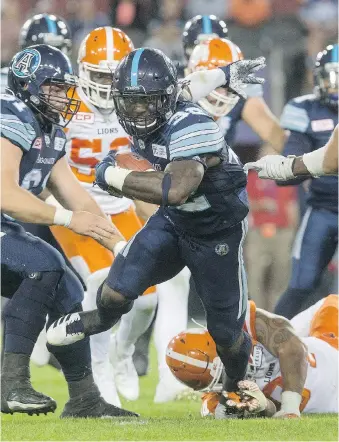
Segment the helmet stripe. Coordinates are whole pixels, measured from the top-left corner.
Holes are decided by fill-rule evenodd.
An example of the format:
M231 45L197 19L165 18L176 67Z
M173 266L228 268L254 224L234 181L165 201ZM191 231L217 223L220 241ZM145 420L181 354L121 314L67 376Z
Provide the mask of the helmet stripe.
M138 49L135 53L132 60L131 75L131 86L137 86L138 80L137 72L138 72L139 61L142 53L145 50L141 48L142 49Z
M209 16L204 16L206 15L202 16L203 32L205 34L212 34L212 24L210 19Z
M337 44L333 46L332 55L332 62L339 62L339 55L338 44Z
M50 33L57 34L57 30L56 21L51 19L47 14L45 17L45 18L48 28L48 32Z
M105 29L106 37L106 60L110 62L113 61L114 50L114 39L113 34L114 32L112 28L108 26L107 26L103 29Z
M213 362L209 362L196 359L191 357L177 352L172 350L172 349L167 348L166 351L166 355L171 358L178 361L183 362L196 367L203 368L207 368L211 369L213 366Z

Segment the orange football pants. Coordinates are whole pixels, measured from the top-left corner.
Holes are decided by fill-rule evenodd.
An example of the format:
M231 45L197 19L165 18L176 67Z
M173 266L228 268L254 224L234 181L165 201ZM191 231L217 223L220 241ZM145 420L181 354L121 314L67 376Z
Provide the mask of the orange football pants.
M79 256L85 261L91 273L93 273L104 268L110 267L113 263L114 257L113 253L101 245L92 238L75 233L69 229L61 226L51 226L51 230L53 235L60 245L67 258L70 259ZM144 223L137 215L135 210L131 207L127 211L117 214L111 216L112 221L127 241L137 232L141 229ZM155 287L153 286L145 290L144 294L155 293Z

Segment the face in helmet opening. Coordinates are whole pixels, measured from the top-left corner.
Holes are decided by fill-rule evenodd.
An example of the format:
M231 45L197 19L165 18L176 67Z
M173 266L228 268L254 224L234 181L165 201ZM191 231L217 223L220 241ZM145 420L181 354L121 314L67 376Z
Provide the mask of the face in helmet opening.
M141 94L125 95L113 91L113 95L116 111L121 123L125 129L130 135L142 137L150 134L162 126L173 113L170 109L171 103L171 96L166 94L142 95Z
M31 104L42 114L44 119L61 126L65 128L80 108L80 100L74 99L75 89L75 85L56 80L47 80L41 85L38 97L34 96L31 97Z
M98 108L112 111L114 108L114 104L111 93L111 88L114 71L114 69L109 67L102 67L102 68L86 65L88 64L81 64L79 72L79 78L81 86L91 103Z

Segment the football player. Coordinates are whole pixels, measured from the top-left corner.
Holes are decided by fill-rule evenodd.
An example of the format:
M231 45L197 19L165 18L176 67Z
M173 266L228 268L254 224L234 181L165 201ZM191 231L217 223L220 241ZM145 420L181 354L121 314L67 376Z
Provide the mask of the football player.
M116 167L115 156L111 153L96 168L96 182L103 189L115 195L124 195L161 206L142 229L127 244L117 256L104 283L99 289L97 301L98 310L70 316L50 327L47 333L48 341L57 345L68 345L96 332L110 328L144 291L150 285L168 280L188 266L206 310L209 331L216 341L218 350L228 375L225 385L225 391L233 391L245 374L251 343L249 336L242 328L247 304L246 276L243 263L242 248L247 229L246 218L248 211L246 192L246 176L236 155L229 149L217 124L204 110L190 102L177 100L180 92L175 66L162 52L148 48L141 48L132 52L122 60L116 69L113 82L113 99L119 120L126 131L132 138L135 152L150 161L155 171L136 172ZM240 61L219 70L224 76L225 85L232 88L231 66L235 69L238 82L258 81L253 77L253 65ZM246 74L240 73L246 64Z
M142 227L143 222L137 215L133 201L127 198L114 198L97 187L93 187L95 165L100 161L112 150L116 152L129 150L130 143L128 135L118 122L111 93L112 74L120 60L134 49L132 41L122 30L108 26L95 29L86 36L80 45L78 57L79 77L79 86L76 91L76 96L81 102L79 111L66 128L66 154L72 170L84 189L95 199L101 208L111 219L122 235L128 240ZM157 301L155 286L147 289L144 296L139 298L129 313L124 315L117 331L110 341L111 331L91 337L92 364L94 377L102 395L109 402L120 407L120 401L115 388L115 382L120 393L128 400L136 400L139 395L139 380L132 361L135 340L148 326L153 317ZM83 306L86 311L96 308L96 298L98 289L106 277L113 260L113 253L90 238L84 238L64 227L54 226L51 230L67 257L85 282L87 289ZM149 216L154 213L154 206L144 204L143 209ZM113 364L114 374L109 359L109 349L111 345L110 356ZM48 197L48 202L53 203L52 199Z
M1 152L2 156L1 167L1 228L2 295L10 299L4 315L6 323L2 369L1 411L5 413L18 412L32 414L46 413L55 410L56 402L51 398L34 390L30 382L29 361L35 343L45 324L47 313L51 322L63 314L79 310L83 295L83 289L75 275L67 268L61 255L44 241L27 233L15 220L46 225L62 225L77 233L94 238L111 250L122 238L92 198L80 185L70 170L65 157L65 136L62 128L73 118L79 107L79 102L74 97L77 78L73 75L69 59L58 49L43 44L29 47L17 53L10 64L8 79L9 94L1 95ZM89 340L86 339L66 349L50 346L50 350L59 362L67 382L70 397L60 417L101 417L130 416L134 414L108 404L102 398L92 376ZM37 198L46 187L65 208L55 208Z
M307 209L296 236L292 254L292 272L288 287L276 305L275 312L290 319L298 313L313 291L317 288L323 271L334 256L338 243L338 178L333 176L323 177L312 179L307 199ZM338 44L328 46L325 50L318 54L314 70L314 94L298 97L292 100L285 106L281 119L281 126L290 131L290 135L285 145L283 152L284 156L293 155L299 156L317 150L328 142L335 127L338 123L338 71L339 67L338 56ZM306 177L282 182L281 185L295 185L301 183Z
M298 315L290 322L284 318L256 308L254 301L249 302L244 326L250 335L253 344L247 370L246 379L254 381L267 398L274 402L278 410L273 417L299 417L301 412L308 413L338 413L338 295L330 295ZM190 329L174 337L169 344L167 350L167 362L173 373L181 382L197 390L203 390L201 415L205 416L217 414L216 418L221 417L219 399L222 395L222 382L223 370L213 340L207 330L202 329ZM237 414L237 406L225 404L223 412Z

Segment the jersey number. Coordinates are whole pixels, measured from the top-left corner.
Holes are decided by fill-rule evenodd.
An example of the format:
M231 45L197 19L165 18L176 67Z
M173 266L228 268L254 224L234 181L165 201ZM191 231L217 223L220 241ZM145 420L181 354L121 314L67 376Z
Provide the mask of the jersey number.
M100 154L102 151L102 139L85 140L74 138L72 142L70 157L73 163L78 164L86 165L94 168L99 161L96 157L96 154ZM109 145L110 150L119 150L119 148L129 146L129 142L128 138L124 137L120 137L111 142L110 147ZM87 151L86 157L83 154Z
M42 180L42 174L41 169L33 169L25 175L22 181L21 187L27 190L33 189L34 188L39 187L40 184ZM48 173L44 179L42 185L41 183L42 188L45 188L48 179L50 175L50 173Z

